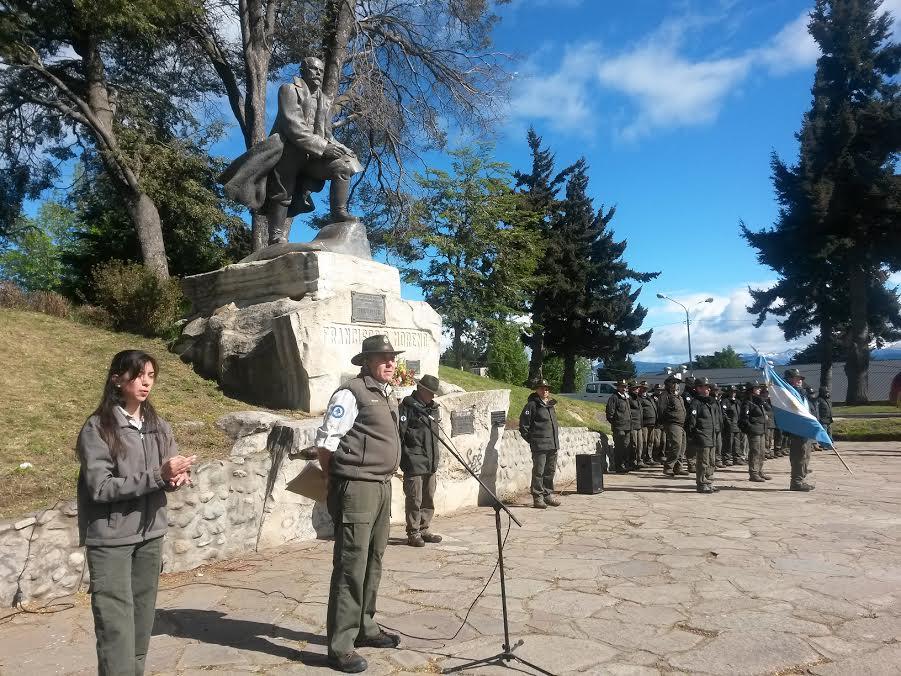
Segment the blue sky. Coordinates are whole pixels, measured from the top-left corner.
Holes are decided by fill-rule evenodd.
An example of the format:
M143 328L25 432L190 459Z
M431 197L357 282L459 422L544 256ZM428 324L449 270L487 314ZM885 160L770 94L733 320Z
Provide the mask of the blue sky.
M794 134L810 104L810 91L818 49L805 28L813 0L703 0L607 2L596 0L515 0L498 10L502 18L494 34L496 49L516 57L510 68L516 73L505 120L494 130L497 158L520 170L530 166L525 131L532 124L563 166L584 155L590 164L590 191L596 206L616 204L618 210L611 224L619 238L628 238L627 261L638 271L661 271L659 279L645 285L640 300L649 310L644 327L655 329L651 344L636 360L682 362L688 359L683 311L675 304L655 298L659 291L693 307L692 343L694 354L708 354L730 343L739 351L779 352L808 343L810 337L787 345L774 321L756 329L745 309L749 302L748 287L773 283L773 272L757 263L753 252L739 237L739 220L756 229L771 225L776 213L768 167L772 150L793 163L798 150ZM233 156L243 149L237 134L216 151ZM297 224L291 240L304 241L313 237L310 228ZM884 7L901 17L901 0L885 0ZM421 299L418 288L404 288L405 297ZM430 156L428 161L443 165L442 157ZM715 302L693 306L710 296Z
M531 124L556 154L561 167L583 156L590 162L590 191L596 206L617 204L617 213L611 224L618 237L629 239L625 258L638 271L661 271L659 279L645 285L640 300L649 310L644 328L655 328L650 347L635 358L645 361L681 362L687 359L683 310L656 297L658 291L693 306L692 342L695 354L708 354L731 343L741 353L755 346L770 353L805 345L810 337L787 346L773 321L756 330L745 310L750 298L746 288L771 284L775 278L739 237L739 220L754 228L771 226L776 213L768 167L772 150L793 163L798 149L793 135L810 103L810 90L818 49L805 29L812 0L632 0L627 3L592 0L514 0L498 9L502 19L494 32L495 48L516 57L510 65L515 74L505 118L493 131L497 157L517 169L529 169L526 130ZM233 125L230 136L212 150L232 158L244 150L238 131ZM298 222L291 240L308 241L314 233ZM901 18L901 0L884 0L883 7ZM404 287L406 298L421 299L418 288ZM223 101L222 119L232 120ZM444 159L431 155L428 161L441 165ZM708 296L715 302L694 306ZM271 100L278 84L270 85Z

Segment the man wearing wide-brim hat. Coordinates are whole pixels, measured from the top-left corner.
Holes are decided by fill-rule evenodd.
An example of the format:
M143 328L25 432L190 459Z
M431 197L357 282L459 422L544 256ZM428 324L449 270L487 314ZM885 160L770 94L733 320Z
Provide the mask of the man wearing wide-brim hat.
M530 491L533 498L533 506L538 509L559 506L561 501L554 495L554 482L559 446L559 427L555 410L556 400L550 397L550 386L547 380L541 379L532 384L535 391L530 395L520 415L519 430L523 439L529 443L533 461L532 478Z
M615 473L628 473L628 455L632 421L630 399L627 389L628 385L627 380L621 379L615 383L616 393L610 396L606 403L606 418L611 427L614 444L614 453L613 463Z
M678 390L680 379L671 374L664 381L666 390L660 396L658 400L657 421L662 424L665 436L665 447L664 474L669 476L688 474L685 468L686 436L685 432L686 408L684 400Z
M377 595L382 569L382 557L387 545L390 525L391 479L398 467L401 454L398 405L390 384L396 368L396 356L402 352L394 349L387 335L373 335L363 341L361 350L350 362L361 367L360 374L344 384L332 395L322 425L317 431L316 444L320 462L329 479L327 505L335 527L333 566L327 615L328 663L333 669L349 673L365 671L367 661L354 651L355 647L396 648L400 637L383 631L374 619Z
M403 486L405 497L406 528L409 546L422 547L427 543L439 543L443 538L429 529L434 512L434 497L436 489L436 474L440 458L439 449L439 405L434 400L440 385L439 379L432 375L424 375L417 382L417 389L400 403L400 417L401 460L400 466L404 473Z

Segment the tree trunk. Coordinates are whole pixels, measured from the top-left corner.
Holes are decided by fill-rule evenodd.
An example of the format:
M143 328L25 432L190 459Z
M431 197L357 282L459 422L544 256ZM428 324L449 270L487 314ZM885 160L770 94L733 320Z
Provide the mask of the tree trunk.
M570 353L564 354L564 366L562 386L562 392L575 392L575 375L576 355Z
M845 369L847 377L847 393L845 399L846 404L868 403L868 371L870 355L870 343L868 326L867 287L867 280L862 258L852 255L853 262L849 274L850 324L848 354Z
M822 321L820 328L821 337L820 366L820 387L828 387L831 393L832 385L832 375L834 344L834 337L832 324L828 321Z
M268 221L265 215L253 212L251 212L252 222L252 250L256 252L268 245Z
M168 264L164 244L159 213L153 200L145 193L140 190L133 194L126 197L126 207L136 228L140 243L144 265L152 271L158 278L165 280L169 278Z
M542 328L535 328L533 332L531 350L531 356L529 366L529 374L526 386L530 386L542 377L544 354L544 332Z
M463 371L463 355L462 332L462 326L453 326L453 351L456 363L455 366Z

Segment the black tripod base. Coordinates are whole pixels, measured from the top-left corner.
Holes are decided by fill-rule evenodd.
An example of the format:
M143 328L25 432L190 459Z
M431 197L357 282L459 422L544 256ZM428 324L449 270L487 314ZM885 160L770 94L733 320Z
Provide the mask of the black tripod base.
M513 648L505 651L493 656L473 660L457 666L443 670L443 674L457 673L480 667L493 666L509 667L508 662L515 661L522 665L531 669L540 674L547 676L554 676L552 673L514 654L512 650L522 644L521 639Z

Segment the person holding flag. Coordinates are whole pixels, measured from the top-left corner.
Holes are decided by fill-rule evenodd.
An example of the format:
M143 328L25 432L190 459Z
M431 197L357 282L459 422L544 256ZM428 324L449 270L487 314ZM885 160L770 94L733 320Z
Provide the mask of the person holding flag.
M790 491L811 491L815 487L805 481L808 469L812 445L814 441L834 449L833 442L813 411L803 391L803 376L797 368L787 369L784 373L784 379L779 377L763 357L758 356L758 366L764 372L771 397L775 423L783 432L783 436L789 435L789 453L791 469Z

